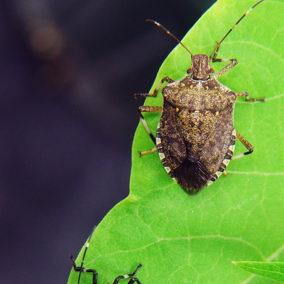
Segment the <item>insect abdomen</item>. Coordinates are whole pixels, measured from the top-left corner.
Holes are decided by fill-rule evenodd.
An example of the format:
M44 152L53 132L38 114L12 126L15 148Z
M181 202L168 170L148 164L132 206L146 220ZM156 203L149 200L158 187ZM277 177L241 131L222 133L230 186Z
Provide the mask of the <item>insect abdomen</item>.
M225 168L228 163L227 153L233 153L229 148L234 145L235 137L231 137L233 129L231 113L229 110L225 113L220 112L221 120L218 118L213 119L212 115L207 115L203 112L199 112L195 118L190 116L189 114L180 116L178 111L171 105L165 102L163 112L157 134L157 144L160 157L166 170L184 189L190 193L196 192L208 184L208 182L216 180ZM223 163L226 157L225 167ZM226 122L224 125L222 122Z
M194 193L199 191L202 187L206 186L209 180L213 178L212 176L203 163L199 160L194 158L195 157L189 157L191 158L187 158L172 172L172 176L177 179L180 185L190 193Z

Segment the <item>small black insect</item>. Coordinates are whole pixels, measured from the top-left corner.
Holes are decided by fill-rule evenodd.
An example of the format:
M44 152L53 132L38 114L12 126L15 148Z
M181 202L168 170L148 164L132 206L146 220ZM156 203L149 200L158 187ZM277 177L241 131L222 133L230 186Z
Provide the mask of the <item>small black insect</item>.
M232 115L234 105L237 97L245 97L245 101L249 102L264 101L264 99L249 98L248 93L236 93L218 82L218 78L238 64L236 59L221 59L217 57L221 44L246 15L264 0L260 0L244 13L216 45L211 55L200 54L194 55L179 39L163 26L154 20L147 20L183 46L191 54L192 66L187 70L187 74L182 80L175 81L168 77L162 79L161 86L152 93L136 94L136 96L151 97L156 97L160 89L164 97L163 107L153 106L143 106L139 107L141 122L156 146L151 150L140 152L141 156L158 151L159 156L166 171L173 178L189 193L194 193L213 182L224 172L233 155L236 138L247 148L246 152L233 158L238 158L253 153L253 146L234 129ZM156 137L152 133L141 112L161 112L161 117ZM230 62L218 72L214 71L210 63L226 61ZM168 82L166 86L162 86L164 82Z
M71 257L72 264L74 271L79 272L78 280L77 283L80 284L81 277L81 273L90 273L92 276L92 284L97 284L98 282L98 273L95 269L91 268L86 268L82 265L84 265L84 261L86 256L89 245L93 232L92 232L85 245L81 264L78 267L72 255L71 255L70 259ZM142 264L138 264L136 268L132 273L121 275L118 276L114 279L113 284L118 284L120 281L128 279L128 284L142 284L142 282L138 279L136 275L138 271L142 268Z
M142 266L140 263L133 272L128 274L118 276L114 279L113 284L117 284L122 280L129 279L128 284L142 284L142 283L136 276L136 274L138 271ZM81 266L77 266L72 256L71 257L72 263L74 271L82 273L81 272L91 273L92 275L92 284L97 284L98 282L98 274L96 270L94 269L85 268ZM80 283L79 281L78 279L78 283Z

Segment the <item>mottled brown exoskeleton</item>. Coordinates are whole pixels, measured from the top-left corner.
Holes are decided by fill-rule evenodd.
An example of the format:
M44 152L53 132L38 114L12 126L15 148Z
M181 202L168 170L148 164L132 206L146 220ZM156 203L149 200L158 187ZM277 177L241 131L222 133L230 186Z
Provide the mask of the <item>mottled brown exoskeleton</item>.
M152 20L145 20L151 23L181 44L191 54L192 65L183 79L175 81L168 77L162 78L161 85L167 81L166 87L156 89L152 94L135 94L138 95L155 97L161 89L164 101L163 107L151 106L143 106L139 107L142 123L156 145L153 149L140 152L140 156L158 151L159 156L166 171L173 178L189 193L194 193L217 179L225 170L233 156L236 138L238 138L248 150L236 158L253 153L253 146L234 129L232 116L235 100L239 97L244 97L247 102L265 101L262 99L249 98L246 92L236 93L223 85L218 81L219 77L234 67L237 63L237 59L221 59L217 57L220 46L225 39L249 12L265 0L260 0L249 9L242 16L217 44L210 56L203 54L193 55L187 47L175 36L160 24ZM141 112L161 112L161 117L157 131L156 138L151 132ZM209 63L229 61L224 68L216 73Z

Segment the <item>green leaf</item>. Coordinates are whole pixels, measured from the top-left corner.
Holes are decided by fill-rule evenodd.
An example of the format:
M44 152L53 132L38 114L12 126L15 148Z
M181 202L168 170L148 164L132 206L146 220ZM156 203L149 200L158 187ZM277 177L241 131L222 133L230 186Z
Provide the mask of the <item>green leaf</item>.
M96 269L99 274L99 284L112 282L115 276L133 271L138 263L144 264L138 276L142 283L203 283L267 283L232 265L232 260L271 261L284 259L284 208L283 204L284 196L284 86L283 82L284 72L284 0L266 0L250 12L225 41L220 50L220 58L238 58L239 65L221 78L221 82L236 92L247 91L254 97L267 97L267 103L248 104L240 100L236 105L234 116L235 128L255 146L255 151L252 155L231 162L228 168L228 176L223 176L211 186L192 197L185 193L166 173L156 153L139 159L138 151L152 148L153 145L140 124L135 134L132 151L132 166L129 196L110 211L95 230L83 266ZM236 21L257 0L219 0L195 25L185 37L183 41L193 52L210 54L217 40L221 38ZM181 46L177 46L163 62L153 86L152 90L165 75L178 80L185 75L190 63L190 56ZM145 115L154 132L160 119L156 114ZM158 98L147 99L146 105L162 105L161 93ZM80 284L92 284L91 275L82 273ZM71 271L68 284L77 284L78 272ZM236 153L244 151L243 147L237 144ZM76 260L79 265L83 254L83 249ZM219 68L220 64L213 67Z
M236 265L245 270L265 277L283 282L284 282L284 262L266 262L246 261L241 261L237 262L232 262Z

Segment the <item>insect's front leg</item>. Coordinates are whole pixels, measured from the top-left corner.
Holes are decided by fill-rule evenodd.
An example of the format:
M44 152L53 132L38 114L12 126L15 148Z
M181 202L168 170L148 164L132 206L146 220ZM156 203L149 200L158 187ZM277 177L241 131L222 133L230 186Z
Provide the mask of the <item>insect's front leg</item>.
M213 56L212 61L213 62L229 62L229 64L228 64L219 71L214 73L213 75L216 79L217 78L221 76L229 71L237 65L238 63L237 59L228 59L214 58Z
M135 98L144 97L144 98L147 97L157 97L158 94L164 86L164 82L171 83L175 81L170 78L170 77L167 76L163 78L162 79L158 85L154 90L153 93L135 93L134 96Z
M134 272L128 274L122 275L118 275L120 276L116 277L113 283L114 284L118 284L121 280L128 279L129 279L129 284L133 284L137 283L138 284L142 284L138 278L136 276L137 272L141 269L142 265L140 264L139 264L134 271Z
M245 152L235 156L232 158L233 160L242 158L243 157L246 155L252 154L254 149L253 145L248 142L240 133L236 132L236 136L239 141L245 146L248 151Z
M245 98L245 102L253 103L256 102L265 102L265 98L264 97L260 98L254 98L250 97L248 93L246 92L242 92L244 93L237 93L235 94L239 97L243 97Z

